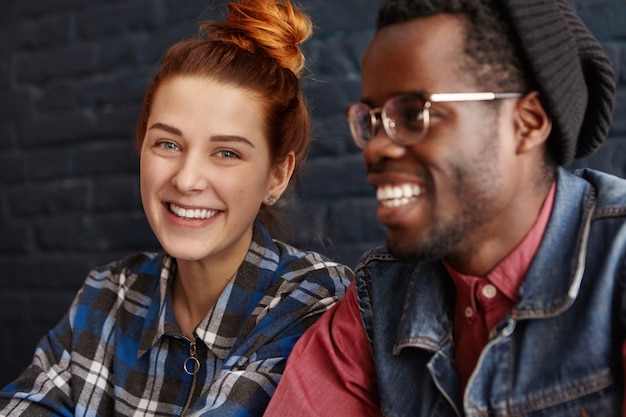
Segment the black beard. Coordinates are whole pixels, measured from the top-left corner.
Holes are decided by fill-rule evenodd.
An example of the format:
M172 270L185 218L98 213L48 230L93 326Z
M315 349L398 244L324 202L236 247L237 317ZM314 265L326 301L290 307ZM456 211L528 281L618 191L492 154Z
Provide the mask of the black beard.
M390 253L397 259L404 262L415 263L440 259L448 255L457 244L461 241L464 233L459 227L448 230L434 229L431 234L427 239L415 242L393 241L387 238L387 246Z

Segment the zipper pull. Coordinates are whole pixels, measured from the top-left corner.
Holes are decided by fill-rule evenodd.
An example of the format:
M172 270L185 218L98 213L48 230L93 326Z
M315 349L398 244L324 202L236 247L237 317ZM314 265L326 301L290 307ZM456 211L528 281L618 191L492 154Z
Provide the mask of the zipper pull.
M184 362L183 366L184 370L187 374L192 376L198 373L200 367L200 363L196 355L196 345L194 342L190 342L190 355Z

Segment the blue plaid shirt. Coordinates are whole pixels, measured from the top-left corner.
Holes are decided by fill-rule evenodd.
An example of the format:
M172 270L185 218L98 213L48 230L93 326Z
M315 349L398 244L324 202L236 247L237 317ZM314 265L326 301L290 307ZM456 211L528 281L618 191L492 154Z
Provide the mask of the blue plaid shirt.
M271 238L263 228L257 225L247 257L210 312L195 329L195 340L186 339L177 323L171 305L171 286L177 262L166 254L150 253L138 254L92 271L62 321L43 338L36 350L33 362L18 379L0 391L0 416L84 416L107 417L115 415L168 416L261 416L284 370L286 359L296 341L308 327L343 296L352 274L346 266L333 262L315 252L303 252Z

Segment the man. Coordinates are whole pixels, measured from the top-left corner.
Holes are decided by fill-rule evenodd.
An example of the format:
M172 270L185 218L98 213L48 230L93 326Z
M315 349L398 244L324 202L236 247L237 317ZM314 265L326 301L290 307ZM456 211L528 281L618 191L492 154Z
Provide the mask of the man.
M349 106L347 116L353 138L362 149L369 180L376 188L379 221L388 229L387 245L364 254L346 298L327 314L297 343L266 414L272 416L624 416L624 346L626 323L626 181L590 169L572 174L562 168L575 158L589 155L602 143L609 128L615 88L610 61L565 0L387 0L380 11L377 31L362 60L362 101Z

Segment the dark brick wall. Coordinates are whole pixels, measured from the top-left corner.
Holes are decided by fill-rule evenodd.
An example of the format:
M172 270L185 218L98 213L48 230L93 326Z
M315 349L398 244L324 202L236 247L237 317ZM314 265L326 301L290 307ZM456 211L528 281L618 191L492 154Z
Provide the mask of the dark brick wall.
M174 42L193 33L198 17L221 18L224 0L3 0L0 4L0 386L4 386L28 364L38 339L61 318L90 268L118 258L130 252L158 248L143 215L138 190L138 162L133 149L133 131L144 89L161 54ZM301 0L316 22L315 37L304 45L310 74L303 81L313 114L314 138L307 169L298 187L299 195L291 211L298 219L289 239L298 246L320 250L352 266L363 250L384 240L384 232L375 220L372 190L365 182L361 155L349 139L343 116L344 105L360 96L359 58L372 33L378 0ZM572 0L584 21L601 40L610 55L619 78L619 94L614 125L608 143L594 157L579 162L626 177L626 5L623 0Z

